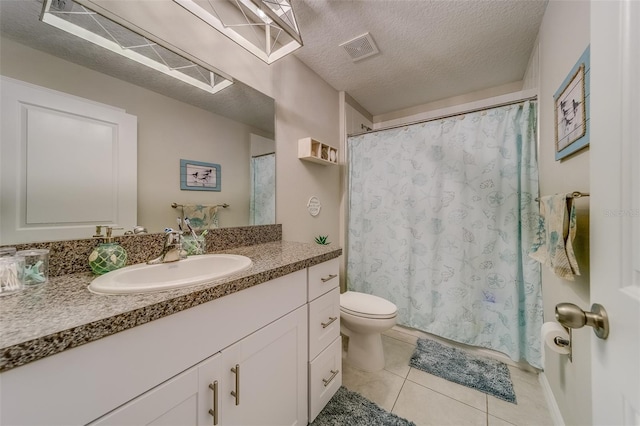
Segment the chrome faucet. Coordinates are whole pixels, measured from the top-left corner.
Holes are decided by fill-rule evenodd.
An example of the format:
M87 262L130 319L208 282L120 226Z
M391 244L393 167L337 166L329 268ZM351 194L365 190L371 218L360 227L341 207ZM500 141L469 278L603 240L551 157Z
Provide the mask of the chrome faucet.
M181 239L182 231L171 231L166 232L164 246L161 254L156 258L150 260L146 263L151 265L178 261L186 258L186 253L182 250Z

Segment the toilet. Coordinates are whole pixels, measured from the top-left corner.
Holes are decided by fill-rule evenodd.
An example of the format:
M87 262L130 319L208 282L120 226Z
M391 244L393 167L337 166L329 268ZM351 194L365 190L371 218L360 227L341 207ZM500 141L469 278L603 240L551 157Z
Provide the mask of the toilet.
M377 371L384 368L384 356L381 333L391 328L396 324L397 310L396 305L380 297L358 292L348 291L340 295L340 316L342 333L349 337L347 356L347 362L356 368L366 371Z

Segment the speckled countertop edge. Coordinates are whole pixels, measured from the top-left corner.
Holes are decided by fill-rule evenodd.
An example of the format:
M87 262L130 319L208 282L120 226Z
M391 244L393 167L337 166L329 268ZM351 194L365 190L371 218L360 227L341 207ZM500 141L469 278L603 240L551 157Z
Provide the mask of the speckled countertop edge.
M230 276L192 287L152 293L125 295L99 295L91 293L86 287L94 277L89 273L80 273L51 278L48 284L19 293L0 298L0 373L60 352L210 301L340 256L343 249L303 243L279 241L227 250L223 253L244 255L252 259L253 265L248 269Z

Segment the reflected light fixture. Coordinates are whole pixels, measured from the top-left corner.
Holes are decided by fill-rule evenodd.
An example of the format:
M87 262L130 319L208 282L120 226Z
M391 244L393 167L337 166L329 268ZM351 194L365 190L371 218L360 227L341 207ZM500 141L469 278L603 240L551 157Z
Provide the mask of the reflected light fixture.
M173 0L178 4L268 64L272 63L299 48L303 45L293 8L289 0Z
M232 80L191 61L180 55L115 22L92 10L71 0L44 0L41 21L108 50L176 79L207 92L213 94L233 84Z

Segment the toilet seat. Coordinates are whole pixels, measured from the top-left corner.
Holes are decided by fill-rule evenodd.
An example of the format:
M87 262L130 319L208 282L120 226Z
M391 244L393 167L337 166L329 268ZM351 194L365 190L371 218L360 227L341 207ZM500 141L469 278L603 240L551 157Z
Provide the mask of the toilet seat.
M368 294L350 291L348 291L340 295L340 309L344 312L358 317L376 319L389 319L397 316L397 307L392 303L380 297Z

